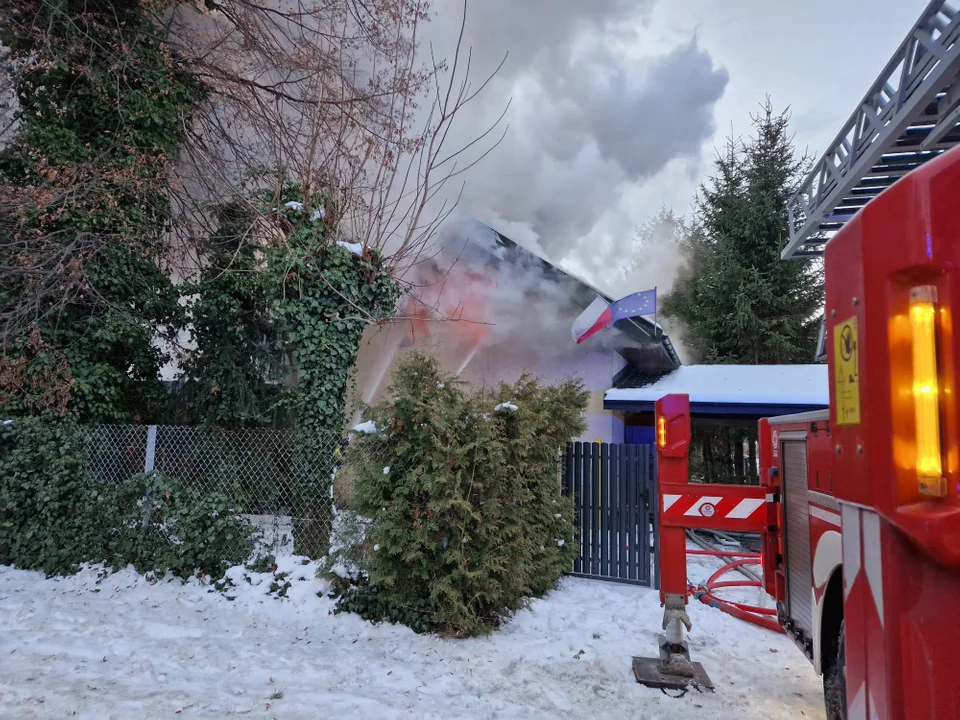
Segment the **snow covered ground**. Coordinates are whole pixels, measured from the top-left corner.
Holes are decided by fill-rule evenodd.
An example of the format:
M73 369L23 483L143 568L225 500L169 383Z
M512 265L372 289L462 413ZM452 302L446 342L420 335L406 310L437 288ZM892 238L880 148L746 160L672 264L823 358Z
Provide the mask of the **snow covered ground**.
M101 579L94 568L62 580L0 566L0 717L162 718L169 717L358 718L710 718L715 719L822 718L820 683L799 651L786 639L693 602L689 608L693 619L692 652L705 666L718 688L714 694L691 692L678 700L635 684L629 665L632 654L653 654L661 612L656 591L601 581L564 579L557 590L519 614L492 638L458 641L419 636L400 626L372 626L353 615L329 615L333 602L322 596L327 584L314 578L315 565L287 556L274 573L255 574L238 568L231 573L237 584L225 595L197 582L163 581L153 584L129 569ZM691 579L700 580L714 560L691 562Z
M292 519L290 515L242 515L254 526L256 542L253 554L254 558L269 555L277 557L292 555L293 550L293 542Z

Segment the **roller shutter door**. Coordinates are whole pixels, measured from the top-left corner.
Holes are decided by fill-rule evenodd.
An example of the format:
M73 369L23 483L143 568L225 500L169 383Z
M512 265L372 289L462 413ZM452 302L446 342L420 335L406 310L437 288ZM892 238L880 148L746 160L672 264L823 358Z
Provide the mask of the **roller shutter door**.
M787 610L790 617L808 636L812 636L813 619L812 602L812 580L806 448L806 442L802 440L788 440L781 443L781 454L783 471L784 511L786 530L785 539L787 591Z

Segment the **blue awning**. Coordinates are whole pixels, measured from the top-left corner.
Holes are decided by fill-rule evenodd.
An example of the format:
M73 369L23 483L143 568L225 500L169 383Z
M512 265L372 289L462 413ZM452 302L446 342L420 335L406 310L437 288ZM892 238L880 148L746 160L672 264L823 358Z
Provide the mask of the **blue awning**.
M826 409L825 404L810 405L763 403L731 403L691 402L691 412L692 416L755 419ZM617 400L605 400L604 409L631 412L655 412L655 401Z
M631 388L612 388L605 393L604 409L638 412L653 412L657 400L668 394L685 394L689 396L692 414L701 416L755 418L820 410L829 406L828 368L824 365L697 365L683 366L653 381Z

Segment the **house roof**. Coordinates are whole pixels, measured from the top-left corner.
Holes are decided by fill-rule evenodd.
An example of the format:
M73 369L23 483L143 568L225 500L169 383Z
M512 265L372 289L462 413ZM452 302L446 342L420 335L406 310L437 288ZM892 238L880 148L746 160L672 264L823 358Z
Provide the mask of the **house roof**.
M655 401L668 394L687 394L690 398L692 413L699 414L754 416L759 417L829 407L828 367L823 364L803 365L694 365L682 366L662 377L639 387L614 387L605 393L604 408L645 412L654 410Z
M671 372L676 369L672 367L662 372L657 369L645 369L632 364L628 364L613 378L612 385L614 389L631 388L640 388L649 385L657 380L667 372Z
M487 261L496 264L504 262L541 272L546 280L551 280L567 287L571 305L584 309L598 296L611 303L615 299L585 281L563 270L531 252L496 230L476 220L477 225L492 233L493 245L474 241L469 244L474 248L481 250L487 255ZM658 377L664 372L668 372L680 366L681 362L669 338L658 324L645 317L638 317L617 322L614 326L629 339L630 344L619 349L620 353L628 363L627 368Z

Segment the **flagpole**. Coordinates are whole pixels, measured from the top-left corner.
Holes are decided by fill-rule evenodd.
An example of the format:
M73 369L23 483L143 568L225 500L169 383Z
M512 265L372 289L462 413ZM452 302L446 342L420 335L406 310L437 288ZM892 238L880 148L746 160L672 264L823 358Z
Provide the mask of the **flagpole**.
M659 367L658 378L663 376L662 369L663 354L662 339L662 330L659 325L658 319L659 307L659 299L657 290L657 286L654 287L655 311L655 340L657 337L657 330L660 329L660 338L658 342L659 348Z

